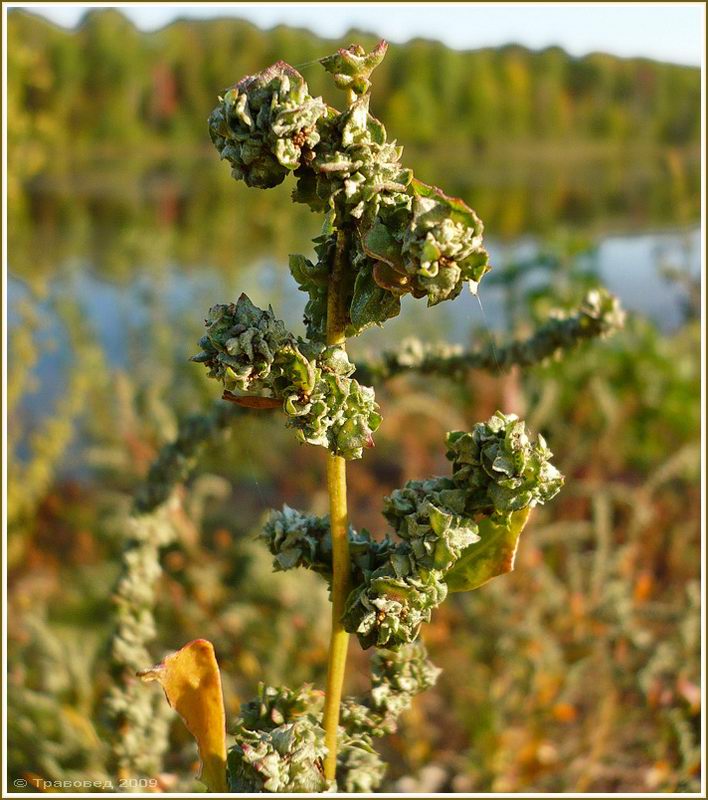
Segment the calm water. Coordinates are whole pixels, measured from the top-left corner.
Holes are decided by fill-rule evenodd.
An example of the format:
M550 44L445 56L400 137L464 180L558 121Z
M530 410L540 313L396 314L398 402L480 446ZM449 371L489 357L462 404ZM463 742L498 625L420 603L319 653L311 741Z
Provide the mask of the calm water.
M270 304L294 331L302 332L301 317L305 296L298 292L285 265L288 252L310 252L309 240L318 232L319 219L304 208L291 208L286 190L270 193L245 191L221 172L195 167L122 175L117 171L93 176L85 173L39 178L13 194L10 201L8 302L11 341L23 307L38 311L42 321L35 340L41 355L35 367L35 388L23 398L22 409L32 422L50 413L64 389L74 356L63 316L68 306L78 306L85 334L97 338L109 367L132 369L137 347L146 362L156 357L155 343L144 330L156 316L173 332L177 351L192 354L206 309L214 303L235 299L243 290L259 305ZM607 202L590 204L577 220L564 213L563 206L543 208L552 187L516 179L528 192L510 192L508 209L497 201L505 186L489 191L490 176L485 184L464 193L486 221L487 243L496 271L517 258L532 255L552 230L574 231L595 245L594 266L607 287L618 294L627 309L648 315L667 331L680 323L682 291L661 277L660 268L667 264L700 273L700 231L692 213L678 207L674 218L661 217L662 225L633 204L639 189L628 185L625 200L615 198L614 207L626 208L624 213L606 211ZM382 348L408 334L467 343L484 325L504 335L503 289L482 283L480 289L484 318L476 299L466 292L455 301L427 310L421 302L406 297L400 317L388 323L385 330L368 332L352 346L353 353ZM645 198L646 209L671 207L670 197ZM564 192L552 172L556 200ZM494 196L496 206L485 210L485 198ZM508 234L503 238L493 236L498 229ZM615 169L611 191L617 192ZM557 223L548 228L549 213Z

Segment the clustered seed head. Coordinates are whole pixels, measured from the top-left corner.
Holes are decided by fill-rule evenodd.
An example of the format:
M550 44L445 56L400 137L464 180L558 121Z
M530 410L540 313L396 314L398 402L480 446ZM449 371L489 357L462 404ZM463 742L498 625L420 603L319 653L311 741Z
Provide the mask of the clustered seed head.
M306 82L296 70L284 62L280 61L260 73L246 77L226 91L209 118L209 129L212 140L222 158L231 162L233 178L243 180L249 187L270 188L280 184L288 173L297 169L319 142L318 120L327 114L327 108L322 99L310 97Z
M427 297L429 306L457 297L466 282L475 293L479 282L488 269L488 256L482 245L483 225L473 210L461 200L447 196L439 189L415 180L411 184L412 197L409 202L392 209L384 209L362 239L368 256L376 261L374 276L377 283L392 292L401 294L409 292L415 297Z
M303 567L322 574L329 583L332 576L332 546L329 517L303 513L285 505L282 511L272 510L259 536L274 557L273 565L274 571L283 571L297 567ZM390 546L390 540L375 542L366 530L359 533L350 527L348 538L353 581L359 581L382 563Z
M371 659L371 688L368 696L358 701L346 697L342 703L341 723L349 732L365 734L375 738L396 732L398 717L410 707L414 697L435 685L441 670L433 665L422 642L417 641L394 650L377 649Z
M419 293L426 293L429 305L434 305L444 300L457 297L466 281L474 291L484 274L488 271L488 256L482 245L483 226L476 213L459 199L447 197L440 189L417 183L417 193L413 203L410 223L403 236L402 253L407 272L414 278Z
M434 686L441 671L428 659L426 650L420 641L394 651L377 650L372 659L372 672L371 705L373 712L384 717L396 719L403 711L409 708L413 697Z
M605 337L623 328L626 318L626 314L618 298L603 288L591 289L584 298L579 310L579 327L586 336L596 336ZM567 315L556 315L556 318L562 320L567 318Z
M412 179L412 171L400 165L403 149L394 142L389 143L384 125L369 113L369 95L360 98L343 113L326 119L321 124L321 141L312 160L299 171L299 179L295 197L298 201L305 202L315 210L335 209L346 220L347 214L362 224L370 224L382 206L394 206L400 203L411 203L406 191Z
M475 544L482 542L477 521L481 517L488 517L500 525L509 525L511 512L546 502L560 490L563 478L549 460L551 454L541 436L532 444L517 416L497 412L488 422L477 424L471 433L455 432L447 434L448 458L452 463L452 477L438 477L423 481L411 481L384 500L384 515L402 541L389 549L386 561L351 592L346 605L344 620L346 629L357 634L363 646L396 647L415 640L421 623L429 621L432 610L444 600L447 594L446 575L465 552L474 553Z
M449 589L445 578L464 554L474 554L475 544L485 545L478 522L485 517L502 526L509 526L512 513L549 501L560 489L564 478L549 461L551 454L541 436L533 443L518 417L497 412L487 422L476 424L470 433L454 432L447 435L447 457L452 463L452 476L410 481L384 499L383 514L400 541L387 537L377 541L366 531L349 530L352 590L347 599L343 619L346 630L357 635L362 646L396 648L416 640L421 624L430 620L432 610L444 600ZM287 508L272 512L261 535L274 557L274 569L283 570L300 566L312 569L331 581L332 549L329 520Z
M411 555L419 565L427 569L446 570L460 557L462 551L479 539L476 526L465 514L465 491L456 486L452 480L447 478L433 478L425 480L410 481L401 489L397 490L384 500L383 514L399 537L408 543Z
M324 697L323 692L316 690L309 684L305 684L296 690L292 690L286 687L273 687L260 683L257 697L241 705L239 723L250 730L271 730L308 713L320 712Z
M235 792L322 792L335 788L324 777L322 764L326 751L322 721L323 694L306 685L297 691L260 684L257 698L242 705L234 730L237 743L229 749L227 762L229 790ZM370 693L362 698L344 698L337 759L336 788L344 792L371 792L379 786L384 776L385 766L373 747L372 738L395 731L397 718L409 707L415 695L434 685L440 671L428 660L424 645L418 643L397 652L378 651L372 660L372 683Z
M513 365L528 366L559 358L575 348L580 342L593 338L605 338L623 328L626 315L617 297L602 288L588 291L576 309L557 309L550 313L548 321L541 325L527 338L512 341L505 345L490 344L480 349L467 351L461 346L444 342L431 342L412 337L405 338L397 348L384 352L378 362L357 364L359 374L385 379L407 371L448 376L454 379L463 378L472 368L496 372L510 369Z
M206 321L207 333L200 341L202 351L191 359L206 365L210 376L221 382L227 392L227 398L243 405L253 405L253 398L269 400L275 406L281 406L301 442L323 446L348 459L360 458L364 448L373 446L373 435L381 420L373 391L350 377L354 369L343 348L304 341L287 331L283 322L275 318L272 309L261 310L243 294L235 304L213 306Z
M227 760L229 790L236 793L259 792L321 792L330 788L324 777L322 762L327 752L324 742L324 731L314 720L304 717L295 721L282 724L274 728L251 730L238 723L234 732L237 742L229 751Z
M333 75L335 84L339 89L349 89L359 95L366 93L370 87L369 79L372 72L383 60L388 49L388 45L383 39L368 55L360 44L354 44L347 48L341 48L334 54L320 60L320 64Z
M368 54L356 44L320 61L333 76L338 87L353 90L356 100L341 113L310 96L306 82L295 69L281 61L255 75L248 76L226 92L209 120L211 137L221 156L231 163L233 176L261 189L278 185L290 171L298 178L292 199L307 204L313 211L328 212L330 225L348 228L352 234L347 246L348 271L342 282L347 320L346 336L353 336L398 314L402 295L427 298L429 306L457 296L467 282L473 291L488 268L488 257L482 245L482 222L464 202L414 179L412 171L401 164L403 148L388 140L385 126L370 113L369 76L386 54L385 41ZM301 255L291 256L290 268L300 288L310 296L304 314L309 338L325 341L326 289L332 262L335 237L330 229L315 240L316 263Z
M507 522L512 512L547 502L559 492L563 484L563 476L550 462L551 453L540 433L535 443L531 441L525 430L525 423L515 415L507 415L497 412L488 422L476 424L471 432L452 432L447 434L446 442L448 447L447 457L453 464L452 481L465 489L465 512L470 515L485 515L502 524Z
M357 634L362 647L367 648L372 646L394 648L412 642L417 638L421 624L430 621L432 610L443 602L448 594L442 572L407 566L404 560L403 564L393 557L388 563L372 574L367 582L353 590L348 598L343 619L346 630Z
M263 395L272 391L274 361L281 358L283 349L294 355L297 348L296 340L287 330L283 322L275 318L271 307L266 311L255 306L246 295L242 294L236 303L215 305L210 310L206 320L207 334L198 342L203 351L191 359L207 366L210 376L221 382L228 391L239 390L243 392ZM303 371L307 374L307 360L303 358Z

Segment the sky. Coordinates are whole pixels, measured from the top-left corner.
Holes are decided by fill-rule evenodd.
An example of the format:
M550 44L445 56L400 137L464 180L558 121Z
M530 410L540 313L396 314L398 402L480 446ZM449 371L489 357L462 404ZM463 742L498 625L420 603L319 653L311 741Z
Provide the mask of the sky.
M597 50L625 57L639 56L691 65L700 65L704 49L705 7L703 3L584 3L572 5L567 3L359 3L231 3L219 5L195 4L130 4L122 9L141 30L154 30L179 17L203 18L227 15L247 19L264 29L283 24L308 28L323 36L337 38L353 27L378 34L392 42L403 42L416 36L437 39L456 49L470 49L516 42L536 49L558 44L573 55L580 56ZM66 27L75 26L89 4L5 3L6 7L15 6L26 8Z

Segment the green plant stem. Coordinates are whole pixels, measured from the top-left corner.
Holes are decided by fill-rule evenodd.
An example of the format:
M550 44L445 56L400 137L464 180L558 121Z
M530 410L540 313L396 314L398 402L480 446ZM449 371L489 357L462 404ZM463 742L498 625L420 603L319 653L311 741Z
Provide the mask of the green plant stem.
M328 452L327 465L327 483L329 498L333 564L333 573L331 589L332 609L332 625L328 658L328 670L323 721L326 745L328 750L324 765L326 780L335 780L337 757L337 737L342 691L345 672L349 636L344 629L342 621L346 599L349 591L350 559L348 537L348 519L346 489L346 460L340 456ZM345 321L342 291L342 275L346 262L348 237L345 230L338 231L334 263L328 289L327 316L327 345L345 345Z
M346 495L346 462L342 457L328 454L327 471L327 480L330 499L330 513L333 556L332 603L332 624L328 660L328 669L323 724L325 732L325 741L328 751L324 764L325 776L328 780L335 780L337 757L337 736L340 712L340 706L346 665L349 637L343 626L342 619L346 598L348 594L348 580L350 568L350 561L347 534L348 525Z

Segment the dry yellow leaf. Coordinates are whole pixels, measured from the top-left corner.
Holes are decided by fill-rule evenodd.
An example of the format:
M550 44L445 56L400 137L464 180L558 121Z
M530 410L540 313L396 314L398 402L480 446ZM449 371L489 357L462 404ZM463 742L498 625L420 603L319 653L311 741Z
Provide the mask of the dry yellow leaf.
M138 674L145 681L157 680L162 685L169 703L182 718L187 728L196 740L202 765L200 779L211 792L225 793L227 789L226 778L226 760L225 715L220 673L212 643L200 638L189 643L178 651L166 657L161 664Z

